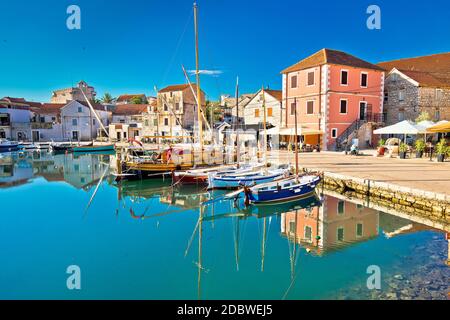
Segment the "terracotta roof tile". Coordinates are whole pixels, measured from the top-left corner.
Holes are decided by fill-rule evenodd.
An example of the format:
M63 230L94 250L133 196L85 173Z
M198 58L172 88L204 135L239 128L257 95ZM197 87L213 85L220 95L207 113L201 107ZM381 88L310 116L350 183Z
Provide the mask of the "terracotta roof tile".
M122 102L127 101L134 98L145 98L143 99L147 100L147 98L145 94L123 94L125 95L121 95L117 98L117 102Z
M41 114L59 114L61 110L66 104L45 103L44 103L39 107L32 107L31 110L36 113Z
M151 106L148 104L126 104L124 105L117 105L114 111L113 110L113 115L135 115L140 114L147 111L147 109Z
M189 84L183 84L179 85L174 85L168 86L160 90L159 89L159 93L170 92L178 91L182 91L188 88L189 88ZM196 88L196 84L192 84L192 85L195 91Z
M264 91L266 92L277 100L280 101L282 101L282 92L281 90L277 90L265 89Z
M344 65L359 68L367 69L384 70L378 66L346 53L344 52L325 48L321 50L308 57L289 67L281 72L283 74L291 72L305 69L326 64Z
M446 53L442 53L425 56L395 60L378 63L378 65L387 71L391 71L394 67L419 83L420 86L439 87L450 87L450 52Z

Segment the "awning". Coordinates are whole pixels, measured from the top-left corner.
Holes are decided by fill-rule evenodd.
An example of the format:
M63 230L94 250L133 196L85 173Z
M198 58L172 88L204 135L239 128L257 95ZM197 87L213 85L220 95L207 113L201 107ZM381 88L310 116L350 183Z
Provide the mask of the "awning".
M416 126L419 130L420 132L424 134L427 133L428 128L432 127L436 125L437 124L432 121L428 120L424 120L416 124Z
M274 127L266 131L268 135L277 135L294 136L295 134L295 127L285 128ZM312 129L300 126L297 129L297 135L301 136L301 135L305 136L310 135L321 135L324 133L320 130L316 129Z
M403 121L393 125L374 130L374 134L409 134L416 135L421 133L421 130L413 123L407 120Z
M431 133L445 133L450 132L450 122L441 122L436 125L428 128L427 131Z

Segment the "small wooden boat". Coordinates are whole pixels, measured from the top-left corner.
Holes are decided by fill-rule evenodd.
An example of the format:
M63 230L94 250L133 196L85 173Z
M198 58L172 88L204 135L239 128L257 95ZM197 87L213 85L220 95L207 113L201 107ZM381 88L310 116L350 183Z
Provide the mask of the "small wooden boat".
M39 148L38 145L35 144L30 142L22 142L20 143L19 144L19 149L23 151L35 150Z
M290 174L288 169L276 169L274 170L262 170L258 172L246 172L242 173L222 174L212 174L209 176L208 187L210 189L232 189L239 188L245 186L251 186L259 184L266 183L278 180L286 177Z
M264 204L277 204L281 202L287 202L294 201L311 196L315 191L316 186L320 183L321 179L320 175L305 175L298 177L291 177L289 178L258 185L251 187L244 187L244 191L247 204L253 204L257 205Z
M72 149L74 153L87 153L106 152L111 152L115 150L113 144L108 144L106 145L96 145L76 146L72 148Z
M303 209L316 207L321 205L321 202L316 193L312 193L312 194L293 201L279 203L275 206L271 205L256 205L248 206L241 210L244 213L260 218L266 217L274 215L281 215L281 214L299 210Z
M72 145L68 144L52 144L51 146L51 150L55 153L61 153L72 152L73 150L73 149Z
M261 168L262 164L248 164L237 167L237 165L223 165L215 166L204 168L195 169L184 171L173 171L173 183L180 183L184 185L191 184L202 184L206 185L209 181L209 176L213 174L219 175L228 174L235 174L248 172L258 170L256 169Z
M5 139L1 139L0 142L0 152L8 152L17 151L19 148L19 144L18 142L10 141Z

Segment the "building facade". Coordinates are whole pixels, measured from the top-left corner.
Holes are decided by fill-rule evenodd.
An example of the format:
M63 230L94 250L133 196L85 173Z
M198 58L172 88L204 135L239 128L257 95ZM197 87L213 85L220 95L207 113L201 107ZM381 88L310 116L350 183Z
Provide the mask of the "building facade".
M158 135L175 137L178 136L185 136L193 131L194 127L197 123L197 104L193 90L196 95L196 84L192 84L193 89L192 90L188 84L182 85L174 85L164 88L158 92L156 113L157 119L152 126L158 128ZM205 95L203 91L201 91L202 110L205 110L206 104Z
M36 142L43 141L64 141L64 136L63 129L61 121L61 110L66 104L57 104L45 103L38 107L32 108L33 117L31 123L31 133L32 141Z
M31 133L30 128L30 123L32 116L30 104L22 98L17 98L5 97L0 100L0 138L21 141L29 141Z
M63 133L63 139L70 141L91 141L99 136L99 130L103 130L102 126L106 128L109 126L111 119L111 111L106 111L104 106L97 104L93 105L94 109L102 124L101 125L87 104L77 101L72 101L61 108L61 121Z
M73 100L85 101L84 95L82 93L82 89L89 101L95 101L96 93L94 87L90 86L84 81L79 81L76 87L69 88L57 90L52 93L51 103L67 103Z
M384 96L384 104L387 115L387 123L390 124L405 120L410 120L414 121L421 113L426 112L431 120L435 121L446 120L450 120L450 53L445 53L420 57L403 59L379 63L378 65L387 71Z
M383 104L384 72L382 68L343 52L329 49L323 49L282 71L283 79L283 104L282 127L291 128L295 125L295 116L300 129L304 134L306 144L320 145L322 149L336 150L344 139L348 140L351 132L358 129L357 124L378 122L382 120Z
M257 92L247 104L243 110L244 122L245 125L257 125L261 127L264 121L264 109L263 102L265 102L266 122L267 127L271 126L279 127L281 124L281 118L282 112L281 108L282 104L282 92L283 91L279 90L262 89Z
M143 135L144 119L146 114L150 113L151 105L145 104L125 104L121 105L117 105L115 109L112 114L112 122L109 126L110 141L122 141L130 139L137 139Z

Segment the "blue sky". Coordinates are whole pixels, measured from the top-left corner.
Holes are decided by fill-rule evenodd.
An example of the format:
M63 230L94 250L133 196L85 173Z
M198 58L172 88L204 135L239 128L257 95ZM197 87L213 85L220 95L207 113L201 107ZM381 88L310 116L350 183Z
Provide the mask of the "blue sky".
M154 95L153 87L185 82L181 67L183 63L187 69L195 68L192 0L131 0L123 1L101 0L29 0L25 1L0 1L0 40L0 97L7 96L25 97L30 100L49 101L52 90L68 87L82 79L95 87L99 96L108 91L116 96L123 93L143 93ZM416 1L397 0L393 1L366 0L316 1L286 0L270 1L245 0L198 0L200 31L200 61L202 69L223 71L219 76L202 76L202 87L211 99L217 98L221 92L233 94L236 76L240 78L241 92L255 92L263 85L276 89L281 87L280 70L325 47L342 50L374 63L387 60L450 51L450 2L442 0ZM369 30L366 26L366 8L373 3L381 7L382 30ZM71 3L81 7L81 30L70 31L66 27L66 9Z

